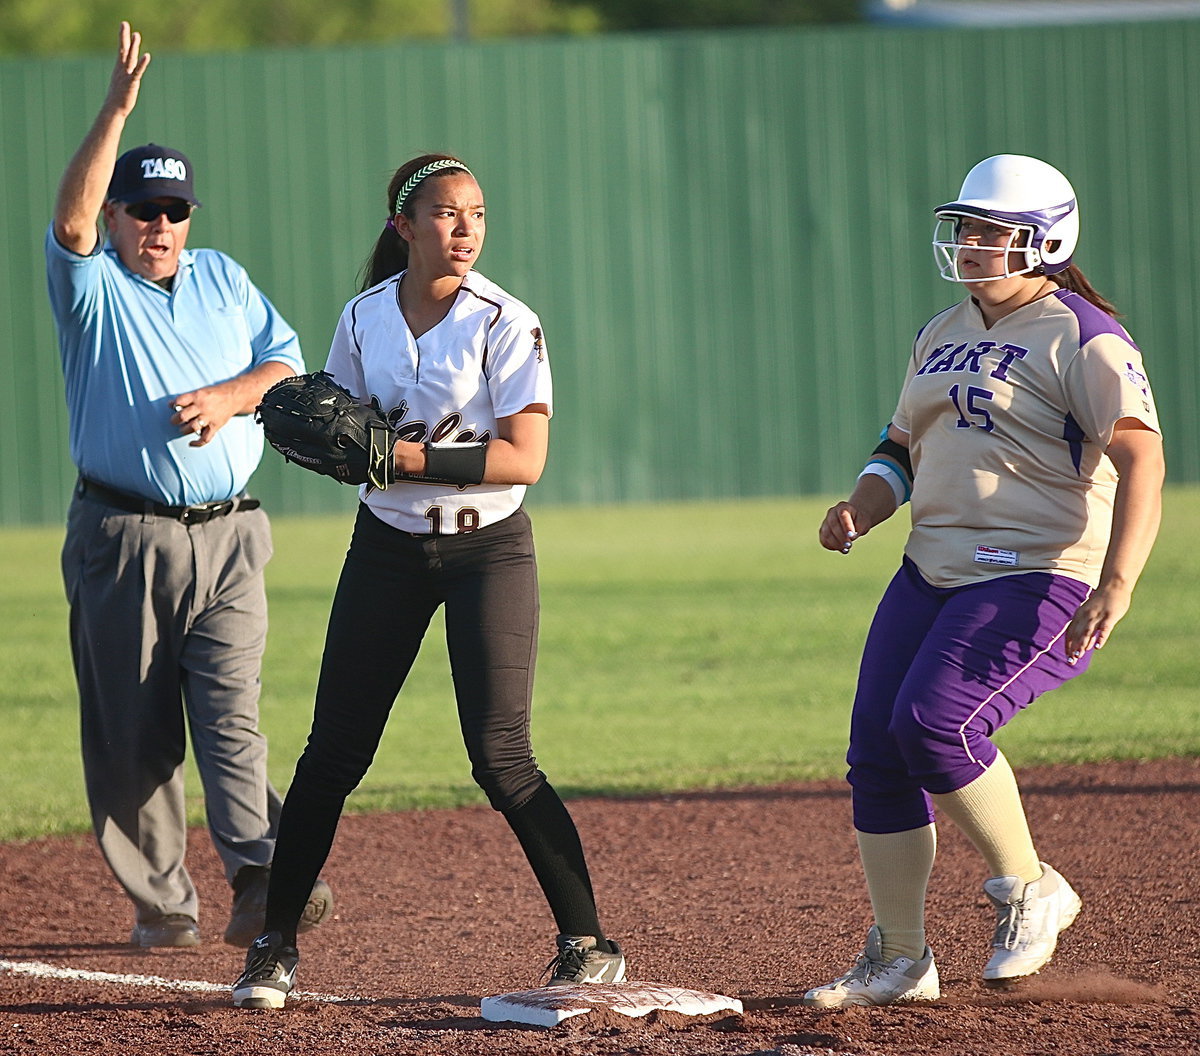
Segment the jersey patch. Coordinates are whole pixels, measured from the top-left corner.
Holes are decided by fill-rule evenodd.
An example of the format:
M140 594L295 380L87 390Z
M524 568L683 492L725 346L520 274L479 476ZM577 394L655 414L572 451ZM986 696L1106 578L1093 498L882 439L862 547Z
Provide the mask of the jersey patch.
M993 547L980 545L975 548L974 562L991 565L1017 566L1019 562L1019 552Z
M1143 409L1148 414L1153 412L1154 406L1147 376L1132 363L1127 361L1125 375L1128 381L1141 392Z

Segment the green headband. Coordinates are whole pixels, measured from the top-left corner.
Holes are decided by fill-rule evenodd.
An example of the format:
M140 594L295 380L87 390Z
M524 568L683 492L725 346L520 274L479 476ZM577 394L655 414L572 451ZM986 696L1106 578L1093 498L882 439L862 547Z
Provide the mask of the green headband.
M473 176L464 164L458 161L450 159L441 159L425 165L412 174L404 183L397 193L394 214L400 214L405 203L419 184L430 175L442 170L452 168L459 169L468 174Z

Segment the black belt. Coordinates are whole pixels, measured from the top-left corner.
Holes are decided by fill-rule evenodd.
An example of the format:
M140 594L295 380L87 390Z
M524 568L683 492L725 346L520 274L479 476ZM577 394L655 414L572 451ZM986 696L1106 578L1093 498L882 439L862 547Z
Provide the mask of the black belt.
M77 487L77 494L90 496L104 503L129 512L147 514L175 519L186 525L199 524L230 513L252 510L260 506L259 500L243 496L218 502L186 506L175 506L165 505L114 490L96 482L80 477Z

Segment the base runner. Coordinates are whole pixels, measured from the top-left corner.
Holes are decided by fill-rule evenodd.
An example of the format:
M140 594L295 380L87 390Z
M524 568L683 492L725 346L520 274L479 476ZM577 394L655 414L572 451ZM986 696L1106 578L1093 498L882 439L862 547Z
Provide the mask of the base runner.
M1062 173L1038 159L1002 154L979 163L967 176L958 199L936 210L935 252L944 278L966 285L967 299L934 317L919 333L893 420L849 499L830 508L819 530L822 546L842 553L912 496L912 525L902 566L887 589L866 640L852 716L848 758L855 828L874 915L864 951L846 975L805 993L806 1004L828 1008L934 999L940 995L937 971L925 934L924 905L935 849L935 809L958 825L984 858L989 876L982 887L998 918L983 981L1000 984L1039 971L1082 906L1067 879L1038 858L1012 771L990 737L1039 696L1081 672L1126 612L1158 528L1164 465L1158 420L1138 349L1072 260L1080 225L1075 193Z

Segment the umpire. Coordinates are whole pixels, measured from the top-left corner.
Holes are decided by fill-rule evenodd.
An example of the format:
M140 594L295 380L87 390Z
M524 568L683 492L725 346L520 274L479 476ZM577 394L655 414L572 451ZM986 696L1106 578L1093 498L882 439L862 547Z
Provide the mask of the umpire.
M149 144L117 156L119 140L151 56L139 54L141 37L122 22L118 55L105 102L63 176L45 245L50 300L58 331L69 416L70 452L80 476L69 512L61 565L70 609L70 636L80 699L83 765L95 833L105 859L136 908L130 943L140 947L193 946L199 942L197 895L184 863L186 830L183 778L187 726L204 788L208 826L234 895L225 941L244 947L260 930L280 799L266 777L267 742L258 729L259 678L268 620L262 571L273 550L267 516L242 490L261 458L262 440L251 413L267 386L304 369L297 336L236 262L218 251L185 249L195 198L190 162L180 152ZM304 917L310 926L328 916L333 901L320 881ZM108 242L96 228L102 210Z

